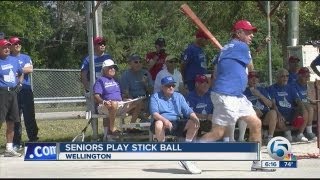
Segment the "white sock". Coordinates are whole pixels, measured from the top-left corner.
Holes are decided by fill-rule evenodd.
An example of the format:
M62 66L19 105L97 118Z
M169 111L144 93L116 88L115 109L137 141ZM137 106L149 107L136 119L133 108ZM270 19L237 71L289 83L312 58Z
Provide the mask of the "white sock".
M108 131L108 127L104 127L104 137L107 137Z
M223 140L225 142L229 142L230 140L230 138L228 137L224 137Z
M245 134L246 130L247 124L245 121L241 120L238 121L239 133L239 137L238 141L243 141L244 139Z
M306 132L308 133L312 133L312 125L306 127Z
M230 141L234 142L235 141L234 138L235 124L233 125L228 126L229 130L228 129L229 133L229 136L228 139L229 137L228 141Z
M192 142L192 139L185 139L185 142Z
M291 136L291 130L287 130L286 132L285 130L285 135L287 136Z
M6 149L8 150L12 150L13 148L13 143L6 143Z

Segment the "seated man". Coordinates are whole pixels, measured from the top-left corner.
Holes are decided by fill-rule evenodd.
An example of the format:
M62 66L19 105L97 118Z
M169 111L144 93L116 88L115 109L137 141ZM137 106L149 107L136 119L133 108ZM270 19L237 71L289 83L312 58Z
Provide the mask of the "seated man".
M143 96L147 96L152 93L153 87L153 82L150 73L146 70L142 68L141 56L135 54L130 56L128 60L129 68L122 73L120 79L120 83L121 91L123 99L132 99ZM143 100L135 102L136 109L132 112L130 112L132 116L131 123L135 123L140 114L144 111L142 110L147 110L147 108L143 106L148 103Z
M279 126L284 128L281 129L285 130L285 136L291 143L292 139L291 130L285 125L293 125L295 119L296 121L297 117L301 115L301 112L298 112L297 109L302 109L302 103L295 88L292 85L288 84L288 82L289 72L285 69L281 69L277 71L276 79L276 83L270 86L269 89L269 93L271 97L273 102L273 106L272 107L276 110L278 119ZM304 129L304 127L300 127L299 132L297 136L297 141L307 142L309 140L303 135ZM307 121L307 119L303 120Z
M200 127L198 133L198 135L202 135L202 131L207 132L209 132L212 126L212 124L211 119L212 121L213 105L210 96L209 86L209 82L208 78L204 75L196 75L195 82L195 89L187 94L186 96L186 100L189 105L199 118L200 120Z
M156 76L154 83L154 89L153 93L158 92L161 90L161 79L166 76L172 76L177 83L175 89L175 91L179 92L184 95L185 95L187 90L184 86L181 73L180 72L177 68L178 58L175 57L171 55L168 55L165 60L165 63L162 69Z
M270 97L269 94L265 88L261 87L258 86L259 82L259 76L257 72L253 71L251 71L248 75L248 86L244 92L244 94L247 98L251 102L256 113L259 118L262 119L262 123L263 125L268 127L268 132L264 138L267 138L268 141L272 139L275 131L278 120L276 111L272 109L270 109L272 106L272 102ZM239 131L239 141L244 141L244 137L247 125L244 121L240 120L238 121Z
M306 129L306 136L308 139L313 141L317 139L316 135L312 132L312 122L314 119L314 108L312 104L314 102L310 102L308 99L307 94L308 96L307 84L310 79L310 72L308 68L306 67L302 67L298 72L298 79L292 85L294 86L298 93L300 100L301 98L302 104L302 109L299 109L300 113L304 114L303 115L303 119L307 119L306 120L304 124L303 123L301 129Z
M150 112L152 116L153 120L150 129L156 136L158 142L165 142L165 135L185 136L185 142L192 142L196 134L199 127L199 119L193 111L188 105L183 95L179 93L174 91L175 82L172 76L167 76L161 79L161 91L156 93L152 94L150 100ZM201 170L196 167L193 163L186 161L181 161L181 165L187 170L191 173L201 173Z
M99 114L106 114L108 118L104 118L103 122L104 130L104 135L103 140L113 141L113 136L119 134L118 129L117 131L114 124L117 112L121 112L118 108L119 108L119 104L122 100L119 84L114 78L116 71L118 68L116 64L110 59L108 59L103 62L102 67L101 77L98 78L93 87L94 97L95 101L97 104L97 109ZM124 109L122 113L124 113L128 110ZM129 107L131 110L134 106L133 105Z

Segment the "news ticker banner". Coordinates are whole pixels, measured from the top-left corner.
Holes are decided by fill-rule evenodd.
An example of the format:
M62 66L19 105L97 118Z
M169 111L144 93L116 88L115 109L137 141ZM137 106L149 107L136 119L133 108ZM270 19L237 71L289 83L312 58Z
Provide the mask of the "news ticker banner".
M25 154L24 161L54 161L58 160L65 161L77 161L81 160L88 161L95 161L100 160L105 161L109 160L113 161L132 160L144 160L148 161L157 160L173 161L182 160L195 160L199 161L212 160L221 161L225 160L230 161L245 161L260 160L260 147L258 143L249 142L239 143L241 142L225 143L221 142L209 143L177 143L169 142L162 143L156 142L140 143L126 142L120 143L116 142L112 143L107 142L101 143L95 143L91 142L85 143L75 143L72 142L68 143L25 143Z

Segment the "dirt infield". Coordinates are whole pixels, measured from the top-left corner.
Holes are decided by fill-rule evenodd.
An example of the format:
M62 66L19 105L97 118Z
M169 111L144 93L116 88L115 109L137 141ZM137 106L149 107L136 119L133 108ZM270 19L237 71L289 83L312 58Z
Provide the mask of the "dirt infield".
M88 177L95 178L210 178L293 178L315 178L320 177L320 173L319 169L320 163L320 158L314 158L298 160L297 169L279 169L275 172L250 172L251 161L200 161L196 164L203 170L202 174L196 175L187 174L187 172L180 167L176 161L162 161L158 162L152 161L96 161L72 161L38 161L40 162L23 161L23 157L15 158L0 157L0 178L33 178L37 177L48 178L84 178ZM292 144L292 150L294 155L307 155L307 153L319 153L316 142L300 144ZM271 160L268 154L265 145L262 148L262 160Z

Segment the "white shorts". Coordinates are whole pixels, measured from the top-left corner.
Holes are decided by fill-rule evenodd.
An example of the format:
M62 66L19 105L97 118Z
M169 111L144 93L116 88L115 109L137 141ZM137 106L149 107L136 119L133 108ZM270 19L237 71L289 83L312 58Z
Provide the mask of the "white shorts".
M108 116L109 114L107 107L102 104L99 104L97 108L98 114L104 114ZM123 105L119 106L118 104L116 116L119 116L123 114L123 113L127 113L125 111L126 108L127 110L127 106L125 105ZM119 101L119 103L121 103L124 101Z
M252 103L247 99L245 95L242 95L242 97L233 96L221 94L215 92L211 92L211 100L213 104L214 108L212 119L213 124L219 124L217 125L225 126L234 125L240 117L253 115L257 115L253 108Z

